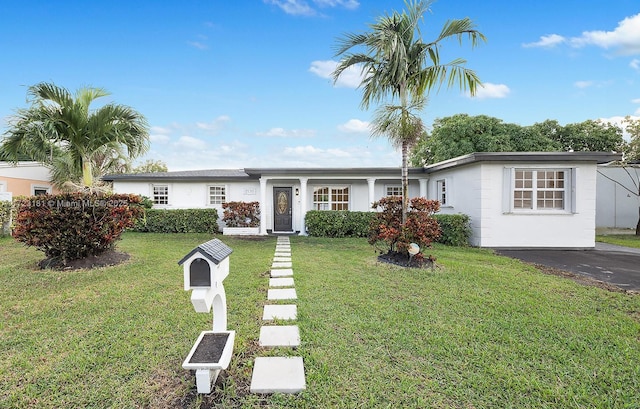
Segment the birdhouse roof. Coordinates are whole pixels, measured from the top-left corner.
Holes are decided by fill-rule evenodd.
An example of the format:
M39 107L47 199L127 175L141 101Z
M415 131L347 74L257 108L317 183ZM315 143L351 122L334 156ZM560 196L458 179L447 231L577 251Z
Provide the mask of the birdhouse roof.
M200 253L203 257L211 261L217 265L231 254L233 250L221 241L218 239L213 239L200 245L191 251L178 262L179 265L181 265L196 253Z

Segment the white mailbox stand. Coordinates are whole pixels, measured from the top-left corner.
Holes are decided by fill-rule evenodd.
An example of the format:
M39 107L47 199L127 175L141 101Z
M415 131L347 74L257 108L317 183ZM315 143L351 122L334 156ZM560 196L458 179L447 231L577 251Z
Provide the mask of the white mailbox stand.
M220 372L228 367L232 355L235 337L235 331L227 331L227 313L226 296L222 281L229 275L229 257L233 250L216 238L198 246L177 263L183 266L184 278L184 290L192 291L191 302L196 312L203 313L209 313L213 307L213 331L202 331L182 365L184 369L196 370L196 377L197 393L209 394Z

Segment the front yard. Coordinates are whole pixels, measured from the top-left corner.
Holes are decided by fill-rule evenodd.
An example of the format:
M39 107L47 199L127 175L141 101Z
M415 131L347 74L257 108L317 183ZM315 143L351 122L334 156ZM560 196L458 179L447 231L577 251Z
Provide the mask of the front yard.
M404 269L376 262L372 248L362 239L291 238L302 346L296 351L260 349L257 344L275 239L244 240L221 237L233 250L230 274L225 281L229 311L229 328L236 331L236 344L230 367L212 396L196 396L194 376L180 366L200 331L211 328L211 315L194 313L188 293L182 290L182 270L176 261L210 236L127 233L118 247L133 256L127 264L88 271L40 271L34 267L43 254L0 237L0 310L0 407L14 408L105 407L122 408L145 407L287 407L383 408L588 407L615 408L640 407L640 297L583 286L566 279L539 273L535 268L484 250L438 246L432 251L439 266L436 270ZM248 394L254 356L294 354L304 358L307 388L301 395L266 397Z

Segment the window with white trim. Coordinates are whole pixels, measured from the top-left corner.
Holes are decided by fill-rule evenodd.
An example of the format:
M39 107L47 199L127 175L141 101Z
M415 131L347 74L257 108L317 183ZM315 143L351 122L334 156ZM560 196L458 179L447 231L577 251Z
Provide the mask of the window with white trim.
M218 205L222 204L226 202L226 186L222 185L209 186L208 195L208 205Z
M31 187L31 191L32 195L37 196L41 195L50 194L51 192L51 186L37 185L32 185Z
M389 197L393 196L402 197L402 186L400 185L387 185L386 188L386 196Z
M532 211L548 211L569 210L568 201L570 198L570 192L571 178L569 169L537 169L515 168L513 175L513 186L511 198L512 202L512 207L514 211L528 210Z
M437 201L438 200L439 201L441 206L445 206L448 205L447 196L447 184L446 179L436 180Z
M155 205L169 205L169 189L168 185L153 185L152 189L153 201Z
M320 187L314 188L313 197L313 210L349 210L349 191L350 189L347 185L342 187Z

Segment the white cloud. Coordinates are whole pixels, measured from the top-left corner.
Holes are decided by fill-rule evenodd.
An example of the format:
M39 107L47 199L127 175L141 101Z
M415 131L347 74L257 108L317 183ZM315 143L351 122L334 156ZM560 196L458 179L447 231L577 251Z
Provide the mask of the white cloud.
M231 120L230 116L222 115L212 120L214 121L206 123L202 122L197 122L196 124L197 128L210 132L214 133L218 131L223 128L225 124Z
M481 86L477 88L474 98L481 99L493 99L506 98L511 91L507 85L503 84L495 84L486 82Z
M528 48L536 47L547 48L552 48L567 41L565 37L555 34L545 36L541 36L539 41L535 42L522 44L523 47Z
M291 15L310 16L314 16L319 14L316 9L311 6L308 1L302 0L262 0L267 4L271 4L276 6L286 13ZM356 0L313 0L314 5L321 8L327 8L342 7L350 10L354 10L359 7L359 2Z
M632 99L631 102L636 104L640 104L640 98L636 98L638 99Z
M210 47L208 45L202 42L196 41L190 41L186 43L190 46L200 50L206 50Z
M594 82L592 81L576 81L574 84L575 87L582 89L590 87L594 85Z
M313 137L317 134L315 130L307 129L292 129L288 130L280 127L276 127L269 130L265 132L259 132L255 134L258 136L274 137L287 138L306 138Z
M172 133L172 130L168 128L157 126L151 126L150 131L154 134L162 134L167 135Z
M630 67L636 70L640 70L640 60L638 59L633 59L629 64Z
M335 84L337 87L356 88L360 85L364 77L362 74L361 67L353 66L343 71L343 72L338 79ZM338 64L338 61L328 60L321 61L317 60L312 62L309 71L322 78L333 80L332 74L335 70Z
M190 136L181 136L178 141L173 146L180 148L198 150L202 150L206 148L208 144L204 141Z
M343 132L352 133L361 133L370 132L370 122L363 121L356 119L351 119L344 124L338 125L338 129Z
M602 122L607 123L618 126L619 128L623 130L623 136L626 140L630 140L630 135L625 131L626 125L624 124L625 116L614 116L607 118L599 118L598 120ZM640 120L640 108L634 114L629 116L631 120Z
M164 134L150 134L149 137L150 141L153 143L165 144L169 142L170 141L170 137L168 135Z
M583 32L580 37L575 37L570 40L571 45L575 47L582 47L588 45L594 45L606 49L618 49L620 54L627 55L640 54L640 14L637 15L626 18L617 24L619 25L612 31L604 31L600 30Z

